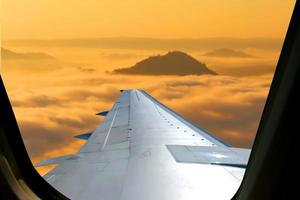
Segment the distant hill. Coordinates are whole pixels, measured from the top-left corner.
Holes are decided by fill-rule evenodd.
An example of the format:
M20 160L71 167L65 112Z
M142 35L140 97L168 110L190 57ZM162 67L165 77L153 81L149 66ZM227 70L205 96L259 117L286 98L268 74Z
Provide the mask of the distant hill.
M224 48L220 48L222 49L216 49L211 51L204 54L203 54L204 56L215 57L232 57L249 58L253 58L255 57L242 51L235 50Z
M173 51L166 54L167 55L162 55L152 56L137 63L133 67L123 68L117 69L112 71L113 74L131 74L152 75L200 75L207 74L216 75L217 73L209 69L205 64L198 61L189 55L183 52L177 51Z
M3 48L1 48L1 53L2 59L49 59L55 59L55 58L47 54L39 52L33 52L23 53L19 53Z

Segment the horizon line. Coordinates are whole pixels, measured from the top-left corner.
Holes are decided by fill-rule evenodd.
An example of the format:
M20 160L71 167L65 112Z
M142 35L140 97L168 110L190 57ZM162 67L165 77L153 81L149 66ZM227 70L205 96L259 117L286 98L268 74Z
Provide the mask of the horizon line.
M80 40L99 39L145 39L164 40L203 40L212 39L210 40L217 39L236 39L240 40L255 39L261 39L274 40L283 39L283 37L268 37L264 36L246 37L242 37L224 36L204 37L176 37L172 38L162 37L144 37L124 36L110 36L112 37L106 36L102 36L104 37L77 37L63 38L65 37L57 38L32 38L28 37L24 38L16 38L2 39L2 42L7 41L24 41L29 40L44 41L63 40Z

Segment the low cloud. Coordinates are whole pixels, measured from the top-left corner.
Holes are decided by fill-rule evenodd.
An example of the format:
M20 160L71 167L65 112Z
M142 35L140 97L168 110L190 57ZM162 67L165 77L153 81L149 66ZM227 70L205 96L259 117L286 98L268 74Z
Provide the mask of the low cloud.
M257 127L259 122L265 101L265 97L261 97L243 104L230 102L226 102L220 101L211 103L194 100L184 104L184 106L177 106L178 111L191 120L197 124L202 126L228 143L240 147L251 147L255 136Z
M124 60L131 59L139 57L141 57L141 55L138 55L134 53L104 53L100 54L100 56L106 59L111 60Z
M58 106L61 105L62 102L57 98L52 97L45 95L37 95L30 97L26 99L20 100L12 100L12 105L15 107L24 107L28 108L41 107Z
M89 115L70 116L66 115L62 116L48 116L48 119L54 123L54 124L59 126L60 127L65 127L63 128L72 132L79 130L84 130L88 128L86 127L91 127L91 126L96 124L99 123L99 117L95 116L93 112Z
M231 67L229 66L223 69L225 71L222 73L227 74L229 74L233 76L242 77L256 76L269 75L274 74L276 66L276 64L272 65L268 64L252 64L254 65L246 64L248 65L243 65L235 66Z
M83 67L78 67L79 72L80 71L89 73L94 72L97 70L93 68Z
M225 48L220 48L222 49L217 49L204 53L203 56L214 57L233 58L254 58L254 56L244 52L240 50L236 50Z
M44 152L50 151L54 149L64 148L64 147L68 142L67 137L71 135L66 134L69 133L67 132L69 131L58 126L50 126L46 125L41 121L35 121L19 120L19 125L27 150L31 157L38 157L42 156ZM69 141L73 139L71 137Z
M90 99L95 99L99 101L106 102L114 102L114 100L116 100L119 95L119 88L113 86L109 86L107 87L103 87L102 90L98 91L100 90L98 89L94 91L92 90L78 89L72 90L68 92L64 92L62 95L69 101L75 101L73 100L80 101L84 101Z

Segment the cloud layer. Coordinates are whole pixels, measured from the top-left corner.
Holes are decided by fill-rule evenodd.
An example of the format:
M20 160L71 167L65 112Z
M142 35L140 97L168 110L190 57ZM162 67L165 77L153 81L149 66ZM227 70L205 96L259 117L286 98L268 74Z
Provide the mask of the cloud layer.
M187 76L183 77L177 76L163 76L159 78L151 76L134 76L108 75L97 72L90 74L78 74L78 70L61 70L51 73L44 74L42 79L33 80L31 76L19 81L18 89L8 91L29 153L34 162L67 153L75 153L83 143L72 136L93 130L103 120L94 114L104 110L110 109L119 94L119 89L128 88L144 89L160 101L230 144L241 147L251 147L269 88L271 76L265 76L246 78L235 78L227 76ZM31 88L34 83L40 85L33 90ZM51 82L43 81L51 78Z

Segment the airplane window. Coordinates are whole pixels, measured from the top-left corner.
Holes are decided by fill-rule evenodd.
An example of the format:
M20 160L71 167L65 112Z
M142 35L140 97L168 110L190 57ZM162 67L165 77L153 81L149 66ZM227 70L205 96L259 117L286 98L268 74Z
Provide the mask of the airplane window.
M80 194L73 192L78 185L68 186L56 184L63 178L50 173L56 170L61 174L82 173L83 177L96 166L98 171L95 180L105 180L97 191L110 197L119 193L112 193L111 187L123 188L123 194L129 198L132 190L139 190L135 195L141 199L145 194L159 200L162 195L171 199L178 193L181 199L197 199L198 193L192 193L198 188L209 187L216 188L228 198L232 197L240 184L273 76L295 2L291 0L216 1L172 0L161 1L155 0L133 1L97 1L93 0L79 1L62 0L44 1L22 1L2 0L2 16L1 73L28 153L38 172L68 197L75 197ZM84 161L83 171L73 167ZM222 169L227 173L222 182L217 180L225 173ZM73 184L76 180L65 180L65 184ZM150 170L151 165L159 166L156 171ZM88 182L89 189L95 189L92 182ZM207 178L206 184L198 181ZM223 182L231 186L222 187ZM156 175L164 178L153 179ZM180 179L183 184L175 184ZM167 157L169 163L163 163ZM87 199L92 196L80 196ZM209 176L214 171L214 177Z

